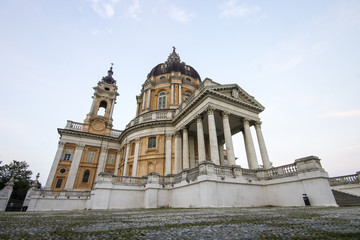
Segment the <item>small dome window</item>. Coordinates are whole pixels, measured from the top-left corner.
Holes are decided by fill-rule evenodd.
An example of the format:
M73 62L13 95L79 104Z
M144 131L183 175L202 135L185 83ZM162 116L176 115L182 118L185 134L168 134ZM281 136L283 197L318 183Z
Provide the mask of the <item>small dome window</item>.
M162 81L166 80L165 76L161 76L163 77L160 77L160 81Z
M107 87L105 87L105 90L107 91L111 90Z
M186 82L191 82L191 79L190 78L186 78Z
M189 93L185 93L185 101L192 95Z
M62 174L66 173L66 170L67 169L64 168L60 169L59 173L60 172Z

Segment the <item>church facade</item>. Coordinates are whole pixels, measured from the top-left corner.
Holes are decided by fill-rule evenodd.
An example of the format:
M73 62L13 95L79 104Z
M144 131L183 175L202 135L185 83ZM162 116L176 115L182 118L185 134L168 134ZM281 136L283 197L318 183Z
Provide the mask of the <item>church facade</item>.
M44 190L35 190L30 201L29 210L59 210L84 209L181 207L216 207L259 206L271 205L278 206L304 206L303 195L310 198L313 206L336 206L327 179L327 173L322 169L319 158L312 156L297 160L292 164L275 168L270 162L261 128L260 113L265 109L257 100L236 84L222 85L208 78L202 80L195 69L181 61L174 47L166 62L157 65L151 70L142 86L140 95L136 96L136 115L123 130L112 129L114 107L118 96L116 81L113 77L112 67L94 89L93 101L90 110L83 123L68 121L66 127L58 130L60 137L58 148ZM246 152L248 168L236 166L234 148L241 148ZM232 135L241 132L244 138L244 146L233 146ZM257 142L261 157L257 158L255 148ZM256 137L251 135L251 128L255 128Z

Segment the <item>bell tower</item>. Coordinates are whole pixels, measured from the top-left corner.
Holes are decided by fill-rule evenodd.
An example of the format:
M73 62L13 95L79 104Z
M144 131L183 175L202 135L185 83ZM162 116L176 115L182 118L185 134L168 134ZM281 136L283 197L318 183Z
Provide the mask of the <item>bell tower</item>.
M113 124L112 125L113 120L112 117L114 106L116 102L116 97L119 95L117 91L116 80L112 77L113 73L112 68L113 64L112 63L110 69L108 72L108 76L102 78L102 80L98 82L97 86L93 88L94 90L93 100L90 111L87 115L83 125L83 131L91 133L106 135L110 136Z

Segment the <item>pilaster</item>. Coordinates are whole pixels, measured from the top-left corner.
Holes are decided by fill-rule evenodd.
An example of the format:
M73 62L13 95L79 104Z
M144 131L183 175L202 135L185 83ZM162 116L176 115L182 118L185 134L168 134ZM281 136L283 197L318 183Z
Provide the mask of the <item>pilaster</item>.
M138 161L139 149L140 139L139 137L134 140L136 141L135 146L134 159L132 171L132 177L136 177L137 171L137 165Z
M171 158L172 138L172 134L167 134L166 137L166 146L165 152L166 150L165 171L165 175L170 174L171 174Z
M72 161L67 179L65 186L65 190L72 190L74 185L80 162L83 150L85 146L86 145L80 144L78 144L75 151L73 160Z
M55 175L61 156L61 155L65 146L65 142L59 141L58 146L58 148L50 171L45 187L47 190L51 189L52 181L53 183Z

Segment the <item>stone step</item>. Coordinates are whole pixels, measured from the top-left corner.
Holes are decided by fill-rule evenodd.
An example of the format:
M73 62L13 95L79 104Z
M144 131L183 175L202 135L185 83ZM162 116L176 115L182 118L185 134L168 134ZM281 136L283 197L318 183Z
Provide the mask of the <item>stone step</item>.
M355 196L350 194L335 190L332 190L334 197L336 201L339 206L360 206L360 197Z

